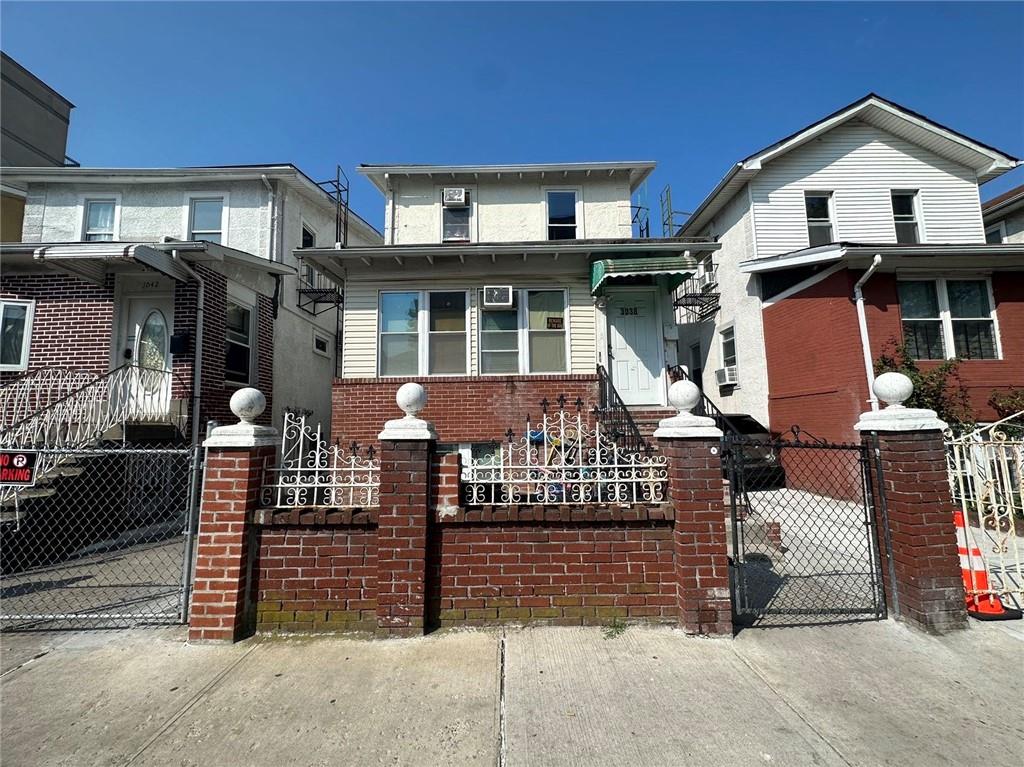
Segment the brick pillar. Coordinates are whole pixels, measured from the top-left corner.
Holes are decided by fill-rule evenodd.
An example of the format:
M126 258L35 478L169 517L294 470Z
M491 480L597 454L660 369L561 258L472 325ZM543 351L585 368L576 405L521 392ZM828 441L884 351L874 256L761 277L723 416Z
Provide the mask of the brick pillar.
M932 633L944 633L965 627L967 622L964 587L960 568L942 431L947 426L930 410L907 408L900 405L912 392L911 380L897 373L886 373L876 379L874 389L879 398L891 404L882 410L863 414L856 427L861 432L870 457L879 543L888 608L895 619Z
M437 438L432 425L414 416L426 405L426 393L419 384L407 383L400 388L396 396L399 406L408 413L404 418L388 421L381 434L378 538L377 609L378 634L405 636L423 635L425 628L425 599L428 519L431 501L430 480L431 466Z
M678 415L661 421L654 435L658 439L660 452L668 458L668 497L674 508L674 560L681 625L690 634L733 635L732 615L721 458L721 431L715 427L713 419L695 416L688 412L699 402L700 392L691 381L678 381L670 388L669 401L681 411Z
M189 642L234 642L247 635L251 627L248 612L248 584L252 512L257 508L264 472L274 462L278 433L272 428L254 425L251 421L261 414L265 406L263 395L255 389L241 389L231 397L231 409L241 420L239 424L215 428L204 444L207 451L199 521L195 576L191 600Z

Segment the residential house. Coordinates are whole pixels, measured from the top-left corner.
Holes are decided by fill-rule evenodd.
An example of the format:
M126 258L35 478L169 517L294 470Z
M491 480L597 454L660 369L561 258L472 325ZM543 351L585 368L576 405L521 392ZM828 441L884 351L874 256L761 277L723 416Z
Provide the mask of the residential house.
M3 123L0 129L0 166L61 166L78 164L66 156L67 141L72 103L5 53L0 52L0 112L3 116ZM0 242L20 241L25 204L25 189L3 177L0 181Z
M634 237L631 196L656 166L649 162L601 162L593 163L459 166L363 165L359 169L385 197L384 246L304 249L296 253L344 285L342 370L335 383L333 433L346 442L374 442L385 414L394 411L394 393L404 381L424 382L430 397L424 416L435 422L442 440L470 450L523 433L527 416L535 421L559 403L616 418L617 430L635 440L643 414L666 415L667 367L675 363L676 331L670 299L672 289L695 270L697 256L717 250L718 243Z
M843 442L858 438L852 427L859 413L876 405L869 390L874 361L886 350L903 344L924 370L955 357L976 418L991 419L991 392L1024 385L1024 246L1020 244L987 242L978 186L1017 166L1019 160L879 96L871 94L737 162L681 228L680 235L715 240L722 246L701 268L714 279L681 287L677 299L685 308L702 294L716 293L719 306L701 316L684 309L680 335L680 351L712 402L727 414L748 414L779 434L796 425L817 438Z
M982 207L985 229L986 242L995 244L1024 242L1024 184L1014 188L983 203Z
M158 382L151 377L139 385L173 412L199 413L193 436L207 420L232 420L227 404L232 392L249 384L260 388L270 402L264 418L279 424L285 408L307 411L329 424L332 381L337 361L340 289L315 268L298 261L293 252L302 245L363 246L380 241L380 233L346 208L341 178L318 185L292 165L152 169L12 168L4 175L28 189L23 241L0 245L3 336L0 380L28 387L54 376L46 370L69 369L98 374L128 366L170 371Z

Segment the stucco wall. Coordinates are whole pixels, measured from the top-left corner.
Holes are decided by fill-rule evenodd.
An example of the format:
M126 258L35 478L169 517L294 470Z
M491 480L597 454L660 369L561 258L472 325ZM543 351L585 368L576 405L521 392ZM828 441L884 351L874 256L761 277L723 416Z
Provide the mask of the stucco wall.
M547 240L545 204L547 189L576 189L583 213L577 215L577 239L629 238L631 234L630 192L627 174L623 173L611 177L562 180L557 179L520 181L504 176L501 180L481 177L472 184L419 177L393 179L395 207L394 216L394 244L423 244L441 242L441 190L446 186L464 186L470 190L473 206L471 239L480 242L508 242ZM390 231L385 231L386 242L391 243Z
M702 235L709 238L717 238L723 247L712 256L717 268L720 308L713 318L705 322L683 324L680 329L679 356L684 365L690 366L690 346L700 341L703 366L703 382L705 394L725 413L747 413L765 425L768 419L768 390L760 300L755 276L739 272L737 265L753 252L753 237L747 192L744 188L723 208ZM723 367L720 330L729 325L734 325L739 387L718 387L714 371Z

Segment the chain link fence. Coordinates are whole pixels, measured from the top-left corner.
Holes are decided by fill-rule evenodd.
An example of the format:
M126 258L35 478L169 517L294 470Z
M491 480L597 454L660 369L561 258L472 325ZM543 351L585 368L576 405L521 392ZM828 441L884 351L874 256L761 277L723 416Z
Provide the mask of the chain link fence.
M196 522L197 468L198 452L193 448L113 443L87 449L39 450L47 469L32 488L23 488L0 504L0 627L5 630L126 627L156 623L174 623L187 621L188 588L191 574L191 552Z
M734 604L738 625L787 626L826 624L880 619L886 615L865 451L861 445L841 445L819 442L758 441L727 438L723 458L729 484L729 504L731 511L730 549L732 564Z

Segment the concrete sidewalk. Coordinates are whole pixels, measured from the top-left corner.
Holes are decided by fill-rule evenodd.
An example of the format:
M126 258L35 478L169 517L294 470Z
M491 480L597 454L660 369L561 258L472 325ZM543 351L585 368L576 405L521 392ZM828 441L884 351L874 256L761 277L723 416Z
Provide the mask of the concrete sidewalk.
M2 636L0 756L4 767L24 765L496 765L882 765L1020 765L1024 760L1024 729L1018 698L1024 678L1024 636L1003 626L972 624L972 630L941 639L919 635L889 621L831 628L747 630L734 641L690 638L675 630L633 627L607 639L600 629L550 628L449 632L413 640L262 638L231 646L188 646L182 629Z

